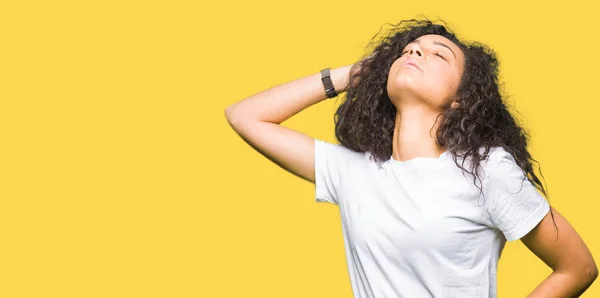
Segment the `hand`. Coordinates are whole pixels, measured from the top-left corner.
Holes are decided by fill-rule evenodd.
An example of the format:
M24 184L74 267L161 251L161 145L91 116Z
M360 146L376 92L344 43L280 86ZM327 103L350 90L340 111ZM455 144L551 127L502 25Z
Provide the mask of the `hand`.
M356 63L348 66L348 77L344 86L346 86L343 91L346 91L349 86L350 79L352 79L352 85L355 86L359 83L360 79L360 75L356 76L354 75L363 73L362 72L362 66L365 62L370 60L371 59L375 56L375 52L364 58Z

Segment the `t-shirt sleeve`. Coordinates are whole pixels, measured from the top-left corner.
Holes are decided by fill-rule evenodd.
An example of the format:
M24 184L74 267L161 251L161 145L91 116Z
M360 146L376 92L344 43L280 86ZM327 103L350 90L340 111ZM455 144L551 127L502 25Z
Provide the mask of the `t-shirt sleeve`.
M537 226L550 210L550 205L546 200L537 190L533 184L529 181L510 153L501 148L495 152L494 159L490 158L489 166L487 171L487 180L484 186L485 204L490 221L494 227L500 229L508 241L514 241L519 239L524 236Z
M338 205L339 203L338 199L340 195L340 189L345 178L348 177L352 162L361 158L360 153L355 152L341 145L329 143L315 138L315 192L316 202L326 202Z

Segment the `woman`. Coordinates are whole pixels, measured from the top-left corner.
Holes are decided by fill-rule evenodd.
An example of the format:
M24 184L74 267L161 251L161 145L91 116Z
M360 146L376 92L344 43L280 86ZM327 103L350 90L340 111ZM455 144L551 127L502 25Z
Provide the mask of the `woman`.
M547 196L542 184L533 171L525 132L514 120L503 102L497 82L498 63L494 53L483 44L462 42L442 25L426 20L401 21L375 48L372 54L358 63L331 70L330 77L334 90L325 91L326 74L318 73L273 87L234 104L226 109L226 117L237 133L255 149L285 169L315 184L317 201L337 204L340 209L346 254L354 297L496 297L496 279L497 263L506 242L520 240L554 271L528 297L572 297L582 294L598 276L598 270L590 251L568 221L537 192L536 187ZM324 142L278 124L306 108L335 94L346 91L346 99L336 111L336 136L341 145Z

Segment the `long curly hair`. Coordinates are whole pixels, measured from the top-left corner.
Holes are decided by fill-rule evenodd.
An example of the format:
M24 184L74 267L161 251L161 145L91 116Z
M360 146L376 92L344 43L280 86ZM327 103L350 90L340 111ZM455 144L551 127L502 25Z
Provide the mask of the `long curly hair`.
M529 135L515 120L508 110L503 99L498 81L498 72L499 62L494 51L485 45L478 42L463 42L443 24L437 24L425 18L399 21L379 43L375 39L379 33L372 38L370 44L376 45L370 55L352 66L345 98L335 113L335 135L339 142L349 149L360 152L370 152L375 161L385 161L391 158L393 134L395 125L396 109L387 95L387 80L391 66L400 56L403 48L418 37L429 34L441 35L456 44L465 54L465 65L457 93L459 105L455 108L449 108L439 114L436 120L441 119L436 134L436 142L452 153L456 165L466 172L473 176L473 184L483 193L478 169L482 160L486 159L491 147L500 146L510 153L524 173L526 178L548 198L547 192L532 167L532 162L537 162L540 174L543 178L539 164L528 151L527 146ZM467 158L471 160L471 168L465 168L464 163ZM457 158L462 156L463 160L459 165Z

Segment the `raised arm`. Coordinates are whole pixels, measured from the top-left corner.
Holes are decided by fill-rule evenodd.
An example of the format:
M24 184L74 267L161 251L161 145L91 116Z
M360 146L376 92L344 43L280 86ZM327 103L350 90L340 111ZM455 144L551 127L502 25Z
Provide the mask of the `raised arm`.
M320 73L317 72L311 75L278 85L248 97L226 108L225 115L231 126L250 146L281 167L302 178L314 183L315 179L314 166L314 139L302 133L280 125L280 123L306 108L327 98L324 89ZM335 88L338 93L344 92L348 86L349 71L353 65L348 65L332 69L330 75Z

